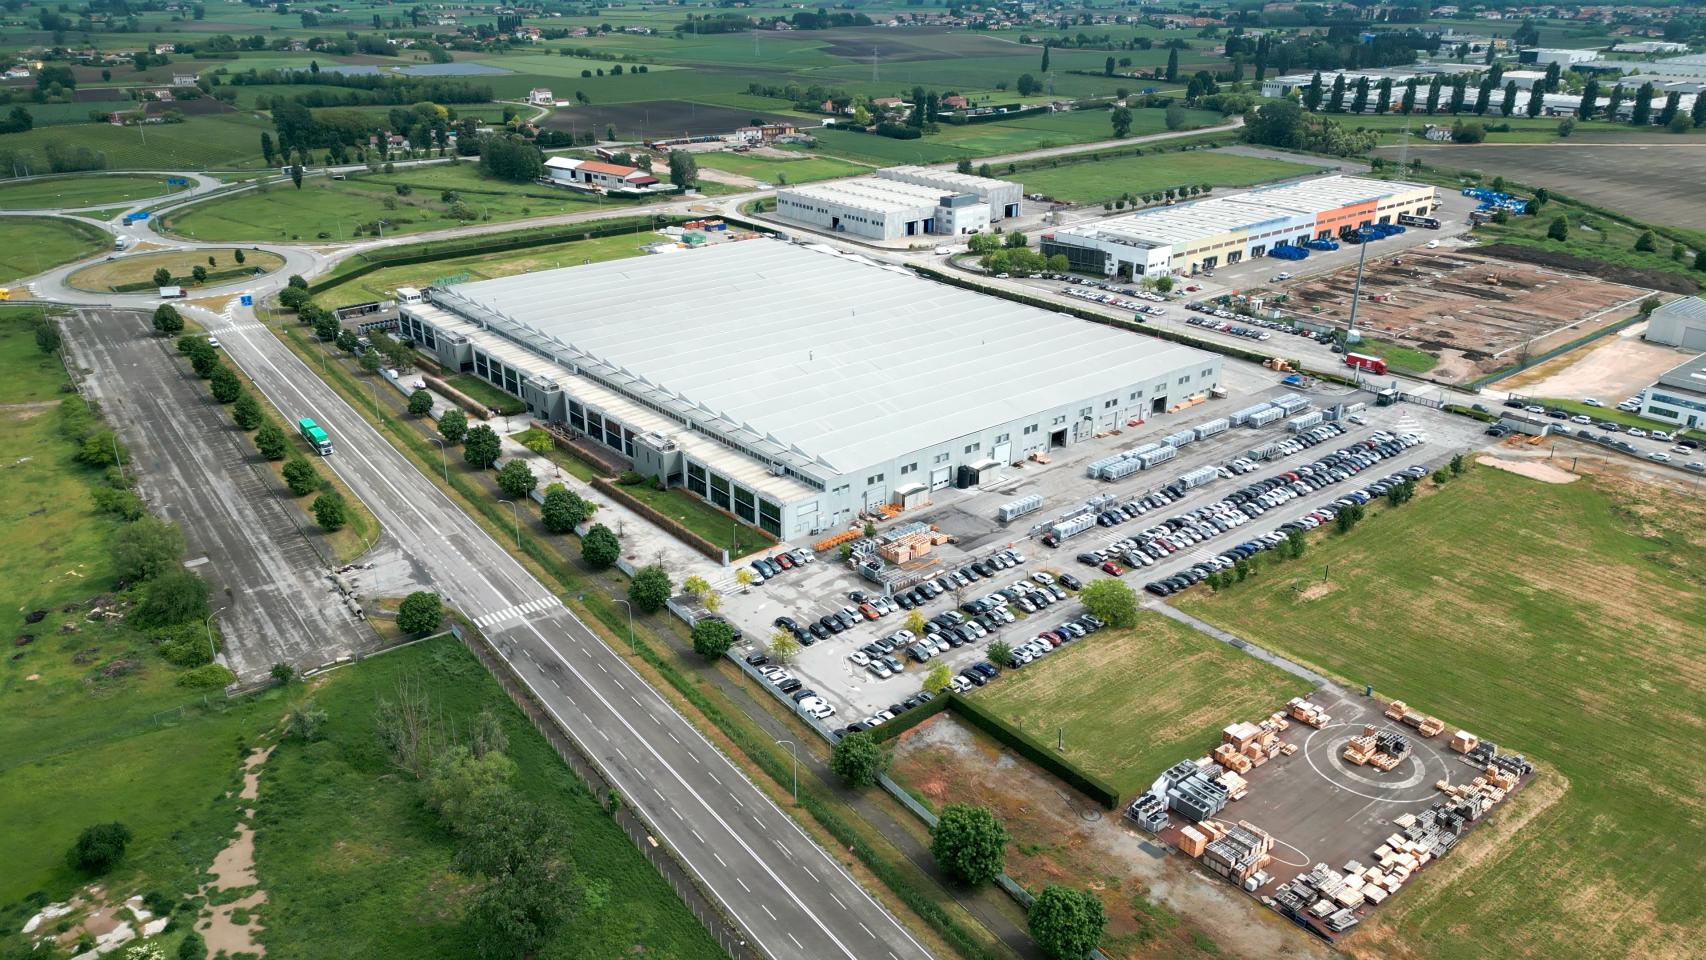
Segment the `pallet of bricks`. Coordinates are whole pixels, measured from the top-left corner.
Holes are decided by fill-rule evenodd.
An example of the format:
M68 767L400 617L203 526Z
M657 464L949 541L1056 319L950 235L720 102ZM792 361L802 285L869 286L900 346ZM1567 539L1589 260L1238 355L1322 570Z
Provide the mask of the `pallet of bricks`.
M1343 751L1344 759L1357 765L1371 765L1384 772L1391 772L1408 754L1410 747L1408 739L1400 734L1379 732L1371 725L1366 725L1362 735L1351 739Z

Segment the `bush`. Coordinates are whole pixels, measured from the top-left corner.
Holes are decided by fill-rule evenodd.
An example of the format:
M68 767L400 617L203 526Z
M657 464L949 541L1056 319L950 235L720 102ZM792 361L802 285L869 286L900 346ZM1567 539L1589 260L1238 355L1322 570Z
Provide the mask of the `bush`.
M617 484L623 486L635 486L645 483L646 479L642 474L630 469L622 472L616 480Z
M335 492L326 492L317 497L311 507L317 524L326 532L334 532L344 527L348 520L348 510L343 498Z
M433 406L433 395L425 389L417 389L411 393L408 402L408 412L414 416L424 416L430 413Z
M201 935L193 930L189 930L181 942L177 952L177 960L205 960L207 953L207 948L204 940Z
M144 628L173 626L178 624L195 623L208 615L207 588L206 582L191 572L180 567L174 567L145 582L139 592L138 602L128 618L133 625Z
M140 497L130 490L108 487L99 487L92 490L91 499L98 510L115 515L126 522L139 520L146 512L146 507Z
M293 457L283 465L283 478L288 489L295 496L305 496L319 487L321 479L317 471L311 463L302 457Z
M71 869L90 874L104 873L121 860L133 835L129 828L120 821L91 825L83 830L67 853L66 860Z
M221 689L236 681L235 673L220 664L208 664L180 675L176 681L176 685L192 689Z
M595 524L588 531L581 544L581 555L584 562L594 570L604 570L614 565L620 555L620 544L615 534L602 524Z
M155 630L151 634L162 657L170 663L182 667L197 667L213 662L214 654L208 639L209 634L202 622L190 622Z
M396 621L398 627L405 633L411 635L420 635L425 634L437 628L443 620L444 612L441 599L438 594L425 591L417 591L408 595L400 605Z
M123 581L132 581L150 578L177 567L178 562L184 551L184 540L180 529L174 524L149 516L121 528L110 537L109 546L115 574Z
M661 565L653 564L642 568L638 571L630 585L628 595L636 610L646 613L654 613L663 609L673 589L666 570Z

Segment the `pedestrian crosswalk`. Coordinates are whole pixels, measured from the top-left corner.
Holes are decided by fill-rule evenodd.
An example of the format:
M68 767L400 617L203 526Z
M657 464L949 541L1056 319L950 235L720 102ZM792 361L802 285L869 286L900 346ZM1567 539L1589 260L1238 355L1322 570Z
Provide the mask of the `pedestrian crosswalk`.
M548 610L562 608L561 602L554 597L547 597L515 605L475 618L475 624L483 630L518 618Z
M239 322L227 322L221 325L207 327L205 332L217 336L240 332L260 331L266 329L265 324L258 321L241 321Z

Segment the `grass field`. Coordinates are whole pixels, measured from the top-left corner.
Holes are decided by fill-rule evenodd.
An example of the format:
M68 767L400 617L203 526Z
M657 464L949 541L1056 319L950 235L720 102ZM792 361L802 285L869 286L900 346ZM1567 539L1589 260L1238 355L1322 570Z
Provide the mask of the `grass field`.
M1474 840L1456 856L1472 860L1449 888L1406 892L1356 934L1373 952L1399 944L1405 954L1432 958L1686 956L1695 953L1706 912L1696 879L1706 866L1705 761L1696 747L1706 696L1706 512L1698 500L1622 479L1587 479L1568 485L1545 484L1483 466L1402 510L1380 513L1354 535L1313 544L1306 561L1311 571L1331 568L1327 592L1296 593L1292 574L1271 575L1215 595L1189 594L1179 605L1232 632L1441 717L1544 764L1537 787L1566 787L1561 798L1511 841L1495 848L1478 848Z
M57 209L87 207L147 199L167 194L172 190L162 177L124 175L83 175L45 178L13 183L0 182L0 209L9 210Z
M1186 184L1208 183L1218 187L1238 187L1313 174L1323 168L1296 163L1208 151L1162 153L1099 161L1087 161L1023 171L1004 177L1024 183L1026 190L1073 203L1099 203L1129 194L1140 194Z
M31 276L53 267L89 256L108 248L111 241L107 234L91 226L73 220L27 217L7 217L3 221L7 243L0 247L0 284L22 277Z
M1038 738L1053 744L1057 731L1064 727L1065 757L1130 796L1142 790L1163 770L1185 756L1200 755L1217 743L1219 731L1229 722L1262 718L1310 689L1310 684L1159 615L1144 614L1134 629L1101 633L1007 675L990 689L976 695L982 704Z
M472 374L464 374L448 378L447 383L457 390L501 414L518 415L526 411L526 404L519 399L503 391Z
M473 882L449 869L455 842L421 806L416 787L392 768L374 728L375 706L380 698L395 698L397 683L406 677L430 690L432 704L462 731L481 709L491 708L502 722L518 772L511 782L531 799L548 805L570 820L573 862L586 877L604 887L604 895L573 922L570 932L537 955L541 958L712 957L721 953L687 909L475 659L453 640L443 637L329 675L312 694L329 716L324 740L310 745L284 743L264 768L257 811L256 869L260 885L268 892L266 946L270 960L359 956L379 958L460 958L478 955L479 949L460 920Z
M1692 253L1681 260L1673 260L1670 255L1672 242L1662 237L1655 237L1655 251L1638 251L1633 249L1643 230L1600 215L1570 203L1552 202L1537 215L1512 217L1506 224L1487 223L1476 228L1476 234L1488 243L1505 242L1583 257L1618 266L1683 274L1698 280L1701 276L1692 270ZM1547 233L1552 222L1560 216L1565 218L1568 228L1567 238L1563 241L1549 240Z
M940 133L915 140L899 140L875 135L836 130L811 130L811 134L819 140L817 152L867 164L931 163L1007 155L1037 149L1093 142L1113 137L1108 110L1082 110L960 126L943 124ZM1130 136L1141 136L1165 131L1164 110L1134 110ZM1223 120L1217 112L1187 110L1187 128L1211 125Z
M208 270L210 283L230 282L236 278L214 279L222 274L265 274L277 269L285 262L279 255L257 250L244 250L245 262L239 266L234 259L235 249L204 249L139 254L96 263L73 272L67 279L68 284L79 289L97 292L106 292L138 284L153 285L153 274L163 267L171 272L174 283L190 286L193 268L200 265Z
M208 168L260 168L263 164L259 144L260 132L273 130L271 122L246 113L188 117L183 123L122 127L105 123L54 126L6 135L5 147L33 154L37 161L44 160L46 143L58 142L71 147L85 146L106 156L108 170L204 170Z
M498 222L536 216L610 208L615 212L633 202L534 184L515 184L483 177L472 163L460 163L399 170L390 174L365 175L341 182L319 177L306 179L300 191L289 184L252 190L198 204L166 218L165 228L178 235L205 241L271 240L276 241L348 240L359 226L384 219L386 236L451 228L467 222L452 216L453 201L445 201L445 191L453 191L475 221ZM410 192L398 194L399 186Z
M785 159L727 152L697 154L696 161L700 167L721 170L777 185L792 184L860 175L870 172L872 168L831 157L820 157Z
M382 268L316 294L315 301L326 308L393 297L398 286L424 287L440 282L491 279L546 269L641 255L643 245L661 239L655 232L633 233L536 247L492 254L474 254L455 258Z
M1358 350L1379 356L1386 361L1389 367L1404 372L1420 374L1428 372L1439 364L1439 357L1421 350L1391 343L1370 337L1364 337Z
M659 491L644 483L621 487L624 491L680 523L689 530L717 546L727 549L731 558L737 558L768 547L776 542L757 530L679 488L673 487Z

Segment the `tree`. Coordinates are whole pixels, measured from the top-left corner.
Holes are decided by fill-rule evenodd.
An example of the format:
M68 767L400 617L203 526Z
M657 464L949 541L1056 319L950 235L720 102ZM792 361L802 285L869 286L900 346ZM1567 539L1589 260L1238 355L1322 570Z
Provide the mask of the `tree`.
M206 582L190 571L175 566L144 582L128 621L133 625L142 628L164 627L201 620L208 615Z
M1044 42L1041 60L1039 68L1039 72L1046 74L1050 69L1050 44L1046 41Z
M408 635L421 635L436 629L443 620L444 612L442 601L437 593L425 591L417 591L409 594L400 604L396 620L397 627Z
M1706 249L1696 251L1693 267L1696 271L1706 271Z
M1342 507L1334 518L1336 528L1340 534L1347 533L1363 518L1364 512L1361 504L1351 503Z
M317 524L326 532L334 532L345 526L348 520L346 503L337 492L326 492L319 495L312 504L312 511Z
M1058 884L1049 884L1035 900L1028 913L1028 928L1033 938L1043 952L1055 960L1082 960L1099 944L1107 919L1101 902L1092 892L1075 890Z
M1080 593L1080 600L1089 612L1114 627L1130 627L1137 622L1137 598L1134 592L1121 581L1110 579L1099 579L1085 586Z
M916 637L920 637L925 633L927 622L921 610L916 608L908 612L903 626Z
M246 256L243 250L239 249L235 249L233 252L235 262L240 266L246 262Z
M228 367L221 365L214 370L209 382L210 391L214 399L221 404L231 403L237 400L243 393L242 384Z
M1679 114L1681 92L1671 91L1667 95L1656 122L1658 125L1668 127Z
M966 804L949 804L942 811L936 824L931 831L931 852L936 862L947 874L965 884L976 885L992 880L1003 870L1005 849L1010 836L990 811L983 807Z
M109 540L109 549L115 575L122 581L137 581L154 577L165 571L176 567L185 547L182 532L176 525L152 516L145 516L135 522L124 525L112 534Z
M208 275L208 271L206 267L198 264L192 268L192 279L197 285L206 283Z
M1169 55L1165 70L1165 79L1169 82L1176 82L1178 78L1178 70L1179 64L1178 49L1175 47L1169 51Z
M1565 117L1558 124L1557 131L1560 138L1568 138L1573 133L1577 121L1573 118Z
M784 664L790 662L798 653L800 649L800 644L793 632L785 628L777 628L772 637L768 647L769 656L776 661Z
M271 167L274 161L275 151L273 140L269 132L263 131L260 135L260 145L264 160L266 166Z
M1640 252L1655 252L1656 248L1655 237L1651 231L1643 231L1638 237L1634 244L1634 250Z
M1011 646L1005 640L995 640L988 645L987 654L991 661L1003 667L1011 667L1013 662Z
M585 893L585 885L576 875L572 861L562 853L572 839L560 813L525 799L512 790L497 790L485 796L467 816L468 826L453 861L458 870L485 878L485 886L473 894L467 911L479 951L484 956L506 955L530 958L568 926Z
M1635 126L1648 126L1651 121L1651 102L1655 94L1655 88L1650 81L1638 88L1634 101L1630 123Z
M868 731L856 731L845 735L834 745L829 763L831 770L849 786L859 788L873 784L886 769L890 758Z
M1542 82L1536 87L1542 87L1544 93L1553 93L1557 91L1561 81L1562 67L1558 61L1553 61L1548 65Z
M1183 128L1187 119L1184 109L1176 104L1171 104L1164 110L1164 122L1167 129L1171 131Z
M620 555L620 543L615 534L607 527L602 524L594 524L581 542L581 555L584 562L594 570L602 570L614 565Z
M529 465L523 459L517 458L506 462L498 472L496 478L500 490L512 499L518 500L528 495L537 486L537 480Z
M88 826L83 830L67 853L66 860L71 869L88 874L102 874L122 860L133 834L123 822L110 822Z
M968 175L972 173L972 165L969 158L961 158L956 165L956 172Z
M696 161L692 154L683 150L671 150L668 157L669 177L671 183L684 190L693 189L696 185L698 173Z
M718 617L702 617L694 624L691 632L693 649L707 660L714 660L724 655L733 644L733 632L728 622ZM635 583L636 587L639 581L637 576Z
M1476 115L1484 115L1489 107L1493 81L1489 78L1484 80L1479 86L1473 110Z
M280 427L272 423L266 423L259 428L254 437L254 442L258 451L267 460L283 460L288 450L288 440Z
M168 268L162 267L155 270L152 278L154 286L161 287L171 285L172 276Z
M462 443L468 432L468 423L466 414L460 409L452 407L444 411L438 419L437 428L440 435L446 443L453 444Z
M300 457L293 457L283 465L283 475L287 488L294 496L304 496L318 487L320 482L318 473L310 462Z
M1154 284L1155 288L1158 292L1165 293L1170 292L1174 285L1173 277L1166 275L1162 275L1155 280Z
M425 389L417 389L411 393L408 402L408 412L414 416L425 416L431 412L433 405L433 395Z
M1351 103L1348 111L1359 116L1367 111L1370 88L1370 83L1368 77L1363 77L1358 80L1354 89Z
M164 335L171 336L180 334L184 328L184 323L180 314L171 305L162 304L156 308L153 317L153 325L154 329ZM155 277L157 286L163 286L170 282L170 276L168 271L166 283L159 282L158 272Z
M940 694L951 686L951 675L946 664L938 664L927 673L922 685L923 689L934 695Z
M1506 83L1504 90L1500 108L1502 116L1509 117L1514 114L1518 90L1517 83L1513 80Z
M1123 105L1114 109L1110 115L1110 119L1115 139L1123 139L1129 134L1133 118L1130 110Z
M483 424L478 424L467 431L464 441L464 459L471 466L479 470L488 469L494 465L501 452L501 440L490 426Z
M177 960L206 960L207 950L204 938L197 931L191 930L186 933L177 950Z
M300 190L303 178L303 170L302 163L299 161L291 165L289 172L290 177L296 189Z
M251 394L244 393L235 400L232 410L233 421L241 429L246 431L258 428L264 421L264 415L258 403Z
M1562 216L1559 216L1554 218L1549 226L1547 233L1548 238L1557 241L1565 241L1568 237L1568 226L1566 218Z
M1289 556L1295 559L1303 557L1306 547L1306 541L1301 531L1294 529L1287 532L1286 548Z
M1543 98L1544 94L1537 84L1535 87L1531 88L1529 97L1526 108L1526 115L1531 118L1538 117L1544 107Z
M629 599L638 611L645 613L654 613L663 609L672 592L672 585L667 572L661 565L653 564L642 568L636 573L628 591Z
M581 523L585 521L587 514L585 501L575 493L561 484L552 484L546 490L541 511L542 521L549 532L557 534L571 533Z
M1585 84L1577 113L1580 120L1592 120L1597 109L1597 103L1599 92L1598 80L1590 77Z
M1104 66L1104 75L1108 77L1114 76L1116 67L1116 59L1110 56L1105 59Z
M35 339L39 350L46 354L52 354L59 350L63 340L56 322L45 315L35 328Z

